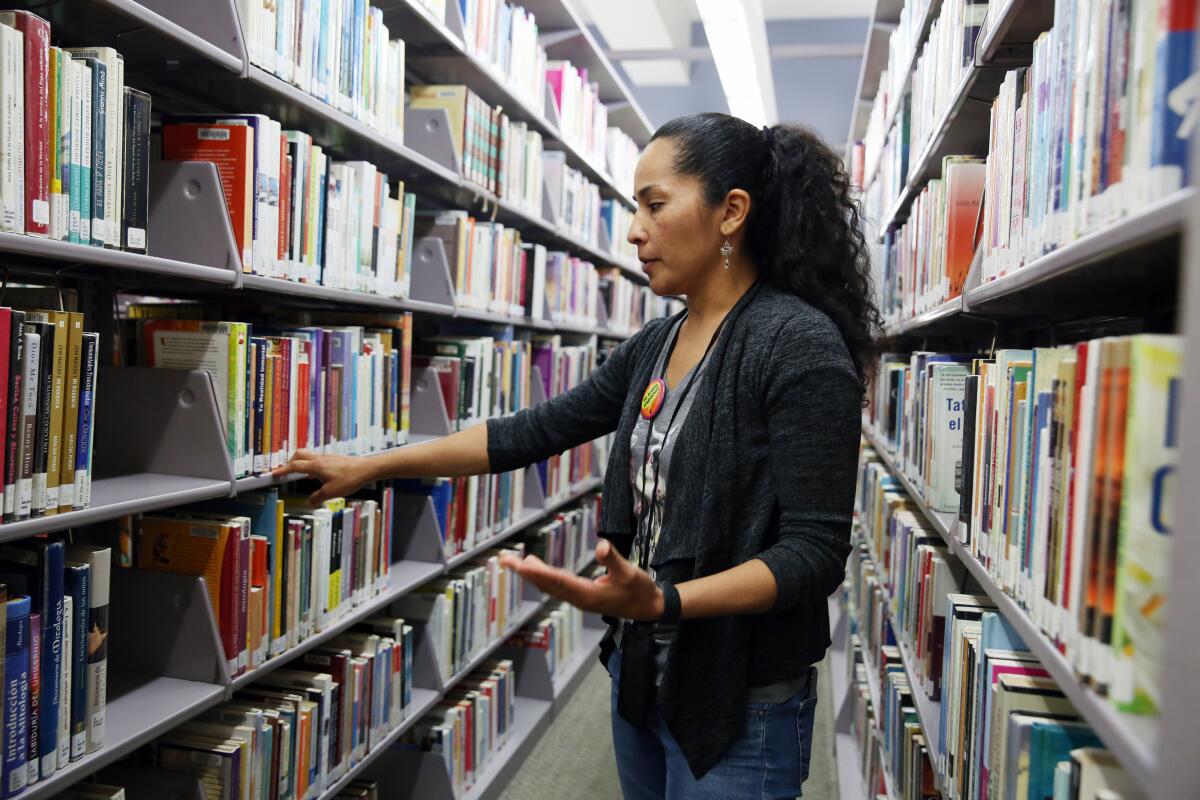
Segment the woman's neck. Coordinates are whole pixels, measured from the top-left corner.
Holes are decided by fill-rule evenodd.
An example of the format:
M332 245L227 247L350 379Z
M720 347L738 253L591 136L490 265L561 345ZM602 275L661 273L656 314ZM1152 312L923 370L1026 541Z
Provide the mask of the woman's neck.
M716 326L754 283L758 276L758 269L752 264L745 261L731 265L731 269L727 271L721 268L709 272L708 279L687 294L687 305L689 321L703 329Z

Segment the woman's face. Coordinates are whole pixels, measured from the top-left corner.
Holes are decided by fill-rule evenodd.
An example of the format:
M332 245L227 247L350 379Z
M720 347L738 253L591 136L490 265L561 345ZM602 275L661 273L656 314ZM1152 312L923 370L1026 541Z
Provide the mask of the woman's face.
M688 295L721 260L719 249L723 241L720 235L721 206L710 207L704 198L699 180L695 176L679 174L675 169L675 143L669 139L659 139L650 143L643 153L636 168L634 189L637 206L627 238L637 249L652 290L659 295Z

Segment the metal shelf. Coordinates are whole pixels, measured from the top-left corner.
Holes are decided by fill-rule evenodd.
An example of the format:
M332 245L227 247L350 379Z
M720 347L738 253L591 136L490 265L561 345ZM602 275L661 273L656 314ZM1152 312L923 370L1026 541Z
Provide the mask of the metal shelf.
M446 681L443 686L443 693L449 691L458 683L467 677L494 653L514 633L519 630L529 621L541 611L544 602L529 600L523 600L521 604L521 610L518 616L512 619L507 629L470 659L468 663Z
M887 326L881 333L881 338L895 337L918 332L936 323L957 315L961 312L963 303L961 295L944 302L914 317L894 325Z
M953 515L934 512L928 507L921 495L897 466L886 448L864 427L864 432L883 462L905 487L911 497L947 543L951 551L965 566L1072 702L1077 710L1138 783L1144 787L1152 787L1159 764L1157 754L1158 727L1155 718L1118 712L1107 700L1081 684L1072 666L1015 601L998 586L980 562L960 542L958 536L958 522Z
M605 634L607 627L589 627L585 625L583 629L583 633L575 653L570 658L559 673L555 675L552 681L553 693L556 701L569 695L579 683Z
M976 58L979 63L986 64L993 63L1018 54L1023 44L1025 51L1039 34L1052 26L1054 14L1054 4L1028 0L1005 0L1004 5L997 8L994 18L988 20L978 42Z
M165 677L143 676L109 672L111 678L105 712L106 723L103 747L24 790L20 796L29 800L52 797L82 779L169 731L173 727L218 704L224 698L222 686Z
M137 473L127 475L95 479L92 488L92 505L85 509L0 524L0 541L12 541L40 534L49 533L120 517L128 514L148 512L173 506L225 496L230 493L230 482L222 480L152 473Z
M26 257L31 265L49 261L68 264L69 268L83 265L165 278L190 280L232 286L237 281L237 273L232 270L184 262L124 251L71 243L12 233L0 233L0 252L7 254L7 262L15 261L14 256Z
M33 11L50 22L56 43L64 32L73 45L85 41L113 44L120 51L128 67L168 69L173 71L216 70L241 73L245 59L245 50L241 40L232 0L211 0L202 4L153 0L52 0L52 2L17 4L34 7Z
M990 306L1067 277L1089 265L1103 261L1112 261L1120 254L1158 241L1180 232L1188 219L1200 213L1200 195L1194 187L1189 187L1081 237L1005 275L966 292L964 299L964 311L990 311ZM1147 273L1147 264L1142 259L1134 259L1127 270L1130 281L1136 283L1144 281Z
M900 96L896 98L892 98L893 102L885 119L883 129L885 137L891 130L895 122L897 113L901 105L898 101L903 95L908 93L907 85L921 53L928 39L933 22L941 11L942 0L931 0L920 26L920 31L915 41L913 49L905 65L899 72L902 76L902 90ZM889 76L889 80L893 80L893 76Z
M510 765L514 766L527 757L550 723L554 703L552 701L517 695L514 700L513 726L508 739L491 757L472 785L463 792L462 800L483 800L498 794L501 788L499 780Z
M908 178L899 196L879 225L880 241L888 229L904 221L910 206L930 179L941 175L943 157L949 155L986 155L991 104L1003 80L1004 70L971 65L964 73L952 98L933 128L919 155L910 161Z
M326 629L313 635L277 656L270 658L263 664L233 679L228 689L228 697L232 697L235 691L268 675L300 655L328 641L363 620L383 610L394 601L431 579L445 572L442 564L407 561L400 561L392 565L391 586L329 625Z
M868 796L862 777L860 769L860 749L857 742L850 733L838 733L835 737L835 753L838 775L838 783L840 800L874 800L874 795Z
M335 797L352 781L360 776L362 772L426 714L442 699L443 693L434 690L413 687L410 705L406 709L406 718L358 762L351 767L341 778L319 795L318 800L330 800Z
M514 90L498 69L478 56L442 21L434 19L428 11L411 0L404 0L384 9L386 24L404 32L406 44L406 72L432 83L465 84L491 106L502 105L511 119L525 122L567 153L568 163L599 185L602 191L632 208L632 199L615 184L602 165L597 165L589 159L571 142L564 139L557 125L548 115L555 113L548 105L546 114L539 112L530 102L528 97ZM544 20L532 7L540 29L545 30ZM458 8L447 6L447 13L456 14Z

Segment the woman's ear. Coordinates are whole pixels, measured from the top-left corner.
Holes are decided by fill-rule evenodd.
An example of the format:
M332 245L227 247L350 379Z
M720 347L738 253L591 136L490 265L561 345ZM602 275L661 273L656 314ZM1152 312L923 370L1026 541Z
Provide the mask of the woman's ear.
M725 197L723 213L720 226L721 235L725 237L734 236L745 225L750 209L750 195L744 190L735 188L729 191Z

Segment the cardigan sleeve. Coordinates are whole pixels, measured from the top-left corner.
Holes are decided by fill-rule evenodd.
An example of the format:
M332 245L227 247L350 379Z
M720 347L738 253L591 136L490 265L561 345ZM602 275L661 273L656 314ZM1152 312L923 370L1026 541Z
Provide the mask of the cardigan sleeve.
M769 443L770 474L779 510L779 540L758 556L776 577L777 595L773 611L820 602L834 592L844 579L846 559L851 551L850 536L861 420L861 394L858 381L839 336L831 341L805 325L788 322L773 346L767 372L765 400Z
M662 321L655 320L637 334L616 347L599 367L575 388L547 401L505 417L489 419L487 423L489 467L492 473L503 472L532 464L616 430L628 392L638 343Z

